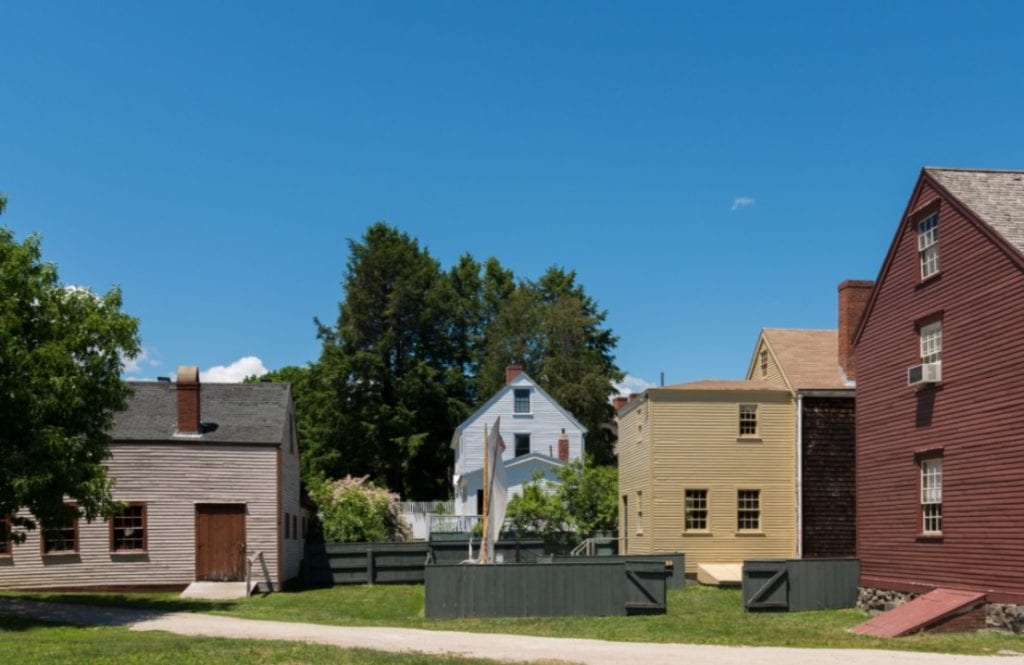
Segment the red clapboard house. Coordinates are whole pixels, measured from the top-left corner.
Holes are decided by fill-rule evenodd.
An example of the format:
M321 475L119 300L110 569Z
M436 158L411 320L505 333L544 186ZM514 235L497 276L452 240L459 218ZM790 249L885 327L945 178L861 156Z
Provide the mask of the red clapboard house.
M984 592L988 603L1024 603L1024 262L1024 172L923 168L880 272L856 338L857 376L856 440L857 548L862 567L862 602L876 590L920 593L938 588Z

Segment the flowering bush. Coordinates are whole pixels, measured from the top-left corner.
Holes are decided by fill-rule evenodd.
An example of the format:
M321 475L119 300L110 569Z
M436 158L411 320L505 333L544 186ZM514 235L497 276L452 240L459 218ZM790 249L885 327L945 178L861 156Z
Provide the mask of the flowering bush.
M411 538L411 528L402 517L398 494L391 492L386 488L377 486L365 476L361 477L348 476L338 480L319 478L309 483L310 494L318 506L323 536L326 542L370 542L403 541Z

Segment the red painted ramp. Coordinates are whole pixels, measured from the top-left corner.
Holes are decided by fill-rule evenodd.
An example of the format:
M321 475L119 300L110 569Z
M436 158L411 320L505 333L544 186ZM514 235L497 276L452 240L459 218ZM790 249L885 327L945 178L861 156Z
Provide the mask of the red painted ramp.
M850 629L851 632L878 637L897 637L918 631L959 612L971 608L985 599L985 594L981 593L939 588L869 620Z

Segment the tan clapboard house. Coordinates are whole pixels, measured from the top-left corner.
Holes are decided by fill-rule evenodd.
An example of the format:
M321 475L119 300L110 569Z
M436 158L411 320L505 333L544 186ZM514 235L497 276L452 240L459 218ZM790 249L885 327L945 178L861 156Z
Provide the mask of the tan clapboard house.
M0 556L0 588L183 588L195 581L243 581L252 559L251 580L264 590L274 590L299 574L307 526L300 503L299 451L290 386L276 383L200 385L197 367L180 367L176 381L130 382L133 390L127 409L117 415L106 466L115 483L114 498L126 504L123 513L111 519L88 523L83 519L59 529L29 530L25 543L13 544L8 540Z
M619 434L620 552L625 554L685 552L688 574L702 573L701 564L738 564L747 559L852 556L855 548L854 463L854 365L850 343L871 289L870 282L844 282L839 288L840 330L763 329L759 334L745 380L707 380L649 389L618 408Z

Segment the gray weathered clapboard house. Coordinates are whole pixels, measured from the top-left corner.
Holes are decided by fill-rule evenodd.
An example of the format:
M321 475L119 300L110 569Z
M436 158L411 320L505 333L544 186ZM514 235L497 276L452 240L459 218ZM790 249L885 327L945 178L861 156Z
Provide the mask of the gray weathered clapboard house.
M276 589L299 574L306 530L300 505L299 451L290 385L277 383L200 385L197 367L180 367L176 381L130 382L134 392L125 411L118 414L106 466L115 481L114 498L127 504L123 512L112 519L88 523L83 519L60 530L29 531L26 542L7 546L0 556L0 588L53 588L184 587L196 580L244 581L248 559L253 558L252 580L265 590Z

